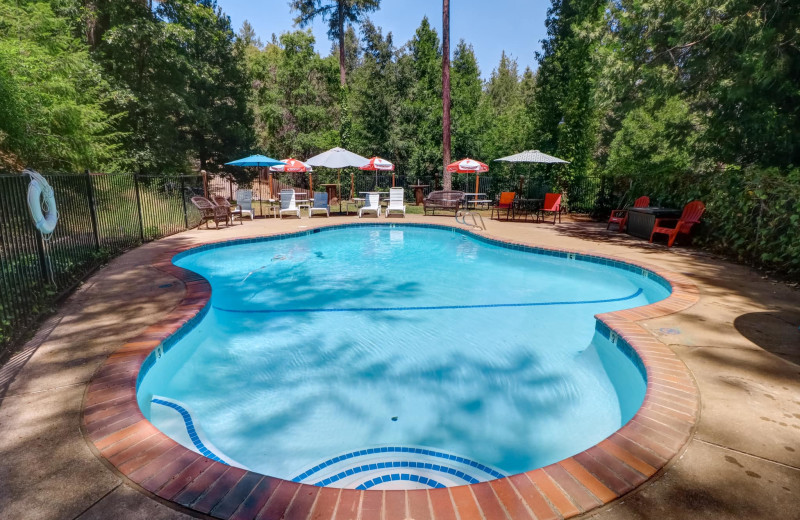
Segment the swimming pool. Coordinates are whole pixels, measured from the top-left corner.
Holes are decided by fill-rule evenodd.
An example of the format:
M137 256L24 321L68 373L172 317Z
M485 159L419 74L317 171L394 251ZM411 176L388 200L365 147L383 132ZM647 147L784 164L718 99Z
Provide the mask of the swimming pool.
M158 427L189 448L262 473L314 484L347 487L430 487L468 483L533 469L572 455L600 441L630 419L641 404L645 388L643 370L634 353L621 350L596 329L594 314L649 304L668 296L667 283L639 268L627 270L582 260L581 255L542 255L487 243L457 232L394 225L335 229L293 238L236 244L185 253L174 262L209 279L214 295L201 321L142 371L137 398L144 414Z

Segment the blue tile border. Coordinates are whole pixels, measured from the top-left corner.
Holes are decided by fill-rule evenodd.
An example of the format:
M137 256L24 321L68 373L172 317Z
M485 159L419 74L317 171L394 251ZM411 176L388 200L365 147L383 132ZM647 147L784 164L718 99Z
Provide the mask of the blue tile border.
M447 487L433 479L412 474L400 473L394 473L373 478L359 485L354 489L361 490L366 490L385 482L397 480L404 480L416 482L429 486L431 488L443 488Z
M315 486L324 487L336 482L348 476L362 472L373 471L377 469L400 468L411 468L442 472L459 478L470 484L482 482L468 474L454 468L430 463L410 461L391 461L366 464L349 468L334 475L326 478L318 482L314 483Z
M646 383L648 382L647 370L642 359L631 345L623 338L614 332L604 323L600 320L596 319L596 332L613 343L634 365Z
M157 398L153 398L152 402L156 404L163 405L178 411L183 419L187 432L192 442L201 454L210 459L226 465L228 464L208 449L199 437L196 430L190 413L183 407L175 403Z
M502 473L492 468L467 458L443 452L423 448L396 446L383 446L350 452L327 460L317 465L292 479L294 482L299 482L307 478L322 469L346 459L351 459L378 453L407 453L424 455L448 460L452 460L475 468L489 475L494 478L501 478L507 476Z

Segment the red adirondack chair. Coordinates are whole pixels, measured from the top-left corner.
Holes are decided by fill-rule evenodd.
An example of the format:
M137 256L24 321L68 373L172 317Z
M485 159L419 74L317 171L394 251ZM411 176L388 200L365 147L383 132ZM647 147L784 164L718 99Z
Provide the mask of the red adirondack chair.
M544 220L544 213L551 212L554 214L554 219L553 223L555 224L557 217L560 224L561 220L561 204L562 194L558 193L545 193L544 205L539 210L542 220Z
M493 207L490 213L490 218L492 218L495 211L496 211L499 219L501 210L505 210L506 214L506 220L508 220L510 214L513 220L513 209L514 201L516 194L515 192L501 192L499 201L496 206Z
M668 247L672 246L678 234L689 234L693 225L698 224L705 209L704 203L696 200L687 204L684 208L680 219L656 219L649 241L653 243L653 236L657 233L668 235ZM663 225L675 222L674 227L668 227Z
M628 214L628 209L627 208L613 210L608 222L607 229L609 229L612 223L617 223L619 232L623 232L627 224ZM648 207L650 203L650 200L648 196L643 196L636 199L633 207Z

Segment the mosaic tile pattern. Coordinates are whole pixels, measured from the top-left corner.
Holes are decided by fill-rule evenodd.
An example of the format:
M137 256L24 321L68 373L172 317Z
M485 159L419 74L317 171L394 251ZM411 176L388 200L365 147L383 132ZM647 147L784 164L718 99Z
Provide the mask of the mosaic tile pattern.
M320 487L269 477L220 463L193 452L165 436L144 418L136 402L136 381L147 357L205 310L210 298L211 287L203 278L170 263L175 254L186 254L187 247L166 252L152 265L185 283L184 298L172 312L117 349L98 370L89 386L83 404L83 432L99 453L124 476L145 490L201 514L227 519L264 518L341 518L380 519L399 518L438 519L504 518L507 512L515 518L571 518L618 499L649 479L682 451L693 432L698 412L698 390L687 368L672 351L635 322L685 310L699 299L697 288L682 275L615 258L543 248L501 240L446 226L410 223L403 227L429 226L471 236L480 241L531 252L615 266L650 277L673 291L669 297L651 305L596 315L598 323L616 335L617 345L628 345L639 358L647 376L647 392L640 411L627 424L592 448L546 467L469 486L399 491L353 490ZM244 240L277 240L290 236L314 233L343 225L328 225L306 231ZM358 222L347 226L393 226L397 224ZM229 241L199 246L207 249L233 242Z
M178 412L181 416L184 422L186 430L192 442L201 454L210 459L228 465L224 461L207 448L200 438L196 430L190 413L183 407L175 403L161 399L153 398L151 402L161 405L166 406Z

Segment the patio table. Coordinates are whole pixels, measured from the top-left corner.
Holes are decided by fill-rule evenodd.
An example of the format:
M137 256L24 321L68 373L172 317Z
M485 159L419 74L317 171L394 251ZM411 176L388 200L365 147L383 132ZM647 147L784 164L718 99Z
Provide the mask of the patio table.
M658 218L679 218L682 212L682 209L654 207L647 207L633 208L628 209L627 233L640 238L649 239L656 220Z

